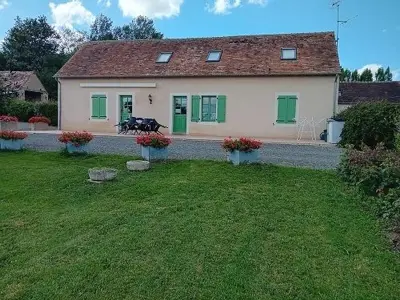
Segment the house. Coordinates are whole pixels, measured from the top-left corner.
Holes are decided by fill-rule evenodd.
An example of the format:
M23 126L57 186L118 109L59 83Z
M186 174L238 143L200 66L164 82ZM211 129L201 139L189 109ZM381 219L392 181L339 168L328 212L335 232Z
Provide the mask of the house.
M297 125L302 118L321 120L331 117L335 110L337 91L337 75L340 69L334 34L330 32L319 33L287 34L154 40L116 41L99 41L85 43L55 76L59 82L59 125L61 130L86 130L96 132L116 132L116 124L130 116L155 118L158 122L168 126L164 133L212 136L247 136L273 138L293 138L297 136ZM323 130L327 124L321 122L317 130Z
M43 85L37 76L34 71L0 71L0 87L4 88L10 92L14 93L17 99L31 101L48 101L48 93Z
M339 87L338 110L340 112L352 105L364 102L369 102L386 100L392 103L396 103L400 104L400 81L394 81L392 82L341 82Z

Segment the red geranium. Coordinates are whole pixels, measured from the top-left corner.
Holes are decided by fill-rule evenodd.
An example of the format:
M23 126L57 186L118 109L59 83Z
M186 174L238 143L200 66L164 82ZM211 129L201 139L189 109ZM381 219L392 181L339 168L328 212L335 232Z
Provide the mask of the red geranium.
M250 152L254 150L258 149L262 146L262 142L254 139L241 137L242 138L237 139L233 139L229 137L229 138L224 139L222 146L224 149L231 152L235 150L246 152Z
M63 143L68 144L66 143L71 143L75 145L76 146L84 145L88 143L94 138L92 134L86 131L76 131L74 132L64 132L59 136L58 140Z
M155 134L152 134L148 135L137 137L137 144L147 147L162 148L164 148L170 145L171 144L171 140L168 138Z
M18 122L18 118L14 116L1 115L0 118L0 122Z
M31 117L28 121L28 123L45 123L50 124L51 122L49 118L41 116L33 116L35 117Z
M25 139L28 135L28 134L24 132L20 132L8 130L4 131L0 131L0 139L7 140L21 140Z

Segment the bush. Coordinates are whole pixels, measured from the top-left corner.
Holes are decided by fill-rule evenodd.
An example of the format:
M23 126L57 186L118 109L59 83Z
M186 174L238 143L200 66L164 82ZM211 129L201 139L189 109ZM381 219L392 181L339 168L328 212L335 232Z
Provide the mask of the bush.
M375 148L378 144L383 143L384 148L393 149L395 146L395 138L397 131L397 126L400 114L400 105L392 104L385 102L380 102L378 103L365 103L356 105L347 109L339 114L338 117L345 119L345 124L341 136L341 140L339 144L340 146L353 145L357 149L361 149L362 145L366 145L370 147Z
M395 139L395 147L397 151L400 151L400 134L398 133L397 132Z
M51 125L56 126L57 126L58 120L58 109L57 102L49 101L51 102L40 102L36 104L36 114L42 116L44 116L50 119L51 123Z
M16 116L19 120L21 122L28 122L29 118L30 118L35 115L35 104L32 102L20 100L15 99L10 101L7 108L7 114L9 115Z

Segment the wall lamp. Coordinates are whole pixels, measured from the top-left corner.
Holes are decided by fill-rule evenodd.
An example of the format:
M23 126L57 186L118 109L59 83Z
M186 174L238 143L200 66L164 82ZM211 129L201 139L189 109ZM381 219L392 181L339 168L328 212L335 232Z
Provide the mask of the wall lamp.
M152 96L153 95L149 94L148 99L149 99L149 103L152 104L153 101Z

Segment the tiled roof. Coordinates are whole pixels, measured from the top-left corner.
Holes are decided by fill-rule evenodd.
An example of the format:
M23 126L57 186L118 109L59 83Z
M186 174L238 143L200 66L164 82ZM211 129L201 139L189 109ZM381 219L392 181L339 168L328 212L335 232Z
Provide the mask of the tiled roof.
M5 87L11 90L18 91L26 88L26 85L31 76L35 72L31 71L0 71L0 86Z
M344 105L349 105L356 104L362 102L377 101L386 100L393 103L400 103L400 81L394 81L392 82L355 82L345 83L341 82L339 86L339 104Z
M77 52L61 69L56 75L57 77L94 78L145 78L168 77L203 77L226 76L257 76L302 75L331 75L339 73L339 62L333 33L328 31L323 33L283 34L206 38L180 39L117 41L89 42L83 45ZM297 48L297 60L281 60L281 48L292 48ZM222 50L221 60L217 62L206 62L207 56L210 50ZM161 52L174 52L168 63L156 63L157 58Z

